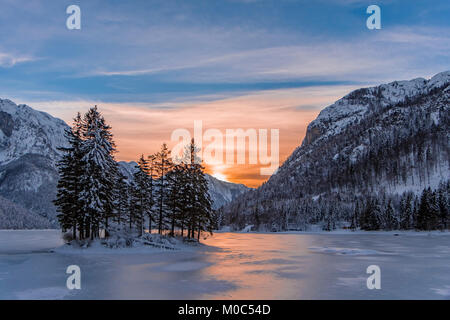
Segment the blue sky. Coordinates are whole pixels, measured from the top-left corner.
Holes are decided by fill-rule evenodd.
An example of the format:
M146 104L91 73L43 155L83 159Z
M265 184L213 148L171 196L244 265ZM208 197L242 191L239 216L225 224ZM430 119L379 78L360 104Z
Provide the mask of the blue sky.
M192 128L193 120L202 120L205 128L263 128L280 130L280 161L284 160L301 142L308 123L314 119L320 110L356 88L397 80L425 77L450 69L450 4L448 0L426 1L292 0L150 0L141 1L97 0L76 1L54 0L0 0L0 97L27 104L69 122L76 113L97 104L113 128L119 152L116 157L120 160L136 160L142 152L148 154L157 150L162 141L168 141L174 128ZM232 181L257 186L268 177L260 177L258 167L223 166L209 169ZM66 25L66 8L73 3L81 7L81 30L67 30ZM368 30L366 7L374 3L381 7L381 30Z
M28 1L22 4L16 1L2 0L0 14L0 95L16 97L22 101L77 100L98 100L108 102L161 102L188 99L208 99L239 94L249 91L340 84L374 84L384 81L430 75L449 68L450 3L446 1L377 1L382 11L382 30L368 30L365 26L368 1L337 0L327 1L264 0L104 1ZM66 30L66 7L71 4L79 4L82 14L82 30Z

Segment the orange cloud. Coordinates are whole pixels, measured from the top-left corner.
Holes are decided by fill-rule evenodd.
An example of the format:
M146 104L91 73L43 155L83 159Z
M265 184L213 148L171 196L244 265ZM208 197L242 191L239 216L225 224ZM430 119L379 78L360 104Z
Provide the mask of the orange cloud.
M209 101L177 103L171 103L169 108L162 105L123 103L119 104L89 101L53 102L42 103L42 109L71 123L71 119L77 111L83 112L96 103L107 121L112 127L118 151L116 158L124 161L136 160L142 154L147 155L158 151L163 142L167 142L170 148L178 142L170 140L172 132L176 129L185 128L193 134L194 120L202 120L204 131L211 128L218 129L225 135L226 129L279 129L279 150L280 165L301 142L305 134L307 126L318 114L319 110L328 105L351 89L345 86L317 87L294 89L273 90L249 93L241 96ZM257 187L269 177L260 175L260 165L240 164L207 166L207 172L225 177L228 182L243 183L251 187Z

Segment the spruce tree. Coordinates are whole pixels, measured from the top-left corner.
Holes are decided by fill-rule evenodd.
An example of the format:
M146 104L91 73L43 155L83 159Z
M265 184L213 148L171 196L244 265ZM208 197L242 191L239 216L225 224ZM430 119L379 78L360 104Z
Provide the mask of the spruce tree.
M105 235L108 235L108 219L112 216L114 209L114 194L113 190L118 179L118 173L117 164L114 158L114 154L116 150L111 129L95 106L88 111L83 118L82 127L84 140L82 145L83 159L85 166L85 170L80 178L83 188L82 193L82 198L85 203L90 236L92 239L99 236L100 227L105 230Z
M430 187L423 189L422 195L420 199L420 202L417 213L416 228L420 230L433 230L439 228L439 219L440 221L439 213L439 209L437 201L435 192L432 191Z
M413 194L409 192L402 196L400 207L400 229L404 230L408 230L412 227L413 213Z
M441 229L447 229L448 227L448 222L450 218L449 215L449 210L450 202L449 204L448 184L441 183L437 191L436 198L438 210L439 210L440 226Z
M115 215L116 221L119 227L123 225L127 219L130 213L130 199L131 195L129 191L129 186L130 182L128 180L123 174L119 173L118 179L116 187L116 199L115 203L116 211L115 209L116 214Z
M133 206L134 218L139 235L142 235L144 224L144 220L146 216L149 216L151 220L151 208L153 204L153 200L151 197L151 178L149 174L150 169L147 161L142 154L136 167L137 170L134 174Z
M183 234L184 228L185 220L185 210L187 201L186 184L187 181L184 166L181 164L176 164L173 168L167 175L168 189L168 201L170 205L169 217L170 225L170 235L175 235L175 226L180 226Z
M170 210L168 200L168 181L166 176L173 168L173 164L172 160L170 156L170 151L165 143L161 146L161 149L156 155L154 163L155 170L155 174L157 178L155 185L155 216L158 229L158 233L161 234L166 229L167 217Z
M148 165L149 169L148 174L150 180L149 181L149 198L151 202L149 206L148 217L148 227L149 233L152 233L152 223L155 219L154 218L155 193L155 183L154 183L156 176L156 171L155 164L156 156L157 155L153 154L148 156Z
M191 233L190 236L194 237L195 230L197 230L197 238L200 239L200 235L202 231L212 232L213 219L214 213L212 209L212 203L209 192L208 183L204 174L204 168L201 163L201 159L196 155L200 150L196 147L194 139L192 139L190 145L188 145L185 151L185 159L187 166L187 179L188 179L186 192L188 193L189 201L190 202L187 206L189 214L189 221Z
M82 186L79 178L84 169L84 163L82 160L83 156L82 152L81 125L81 116L78 112L77 116L74 120L74 126L70 129L66 130L65 135L70 146L58 148L64 153L61 160L57 164L59 175L56 200L54 202L59 212L58 219L63 230L72 229L72 235L73 239L77 239L77 229L79 232L79 238L83 240L84 214L84 203L80 196Z

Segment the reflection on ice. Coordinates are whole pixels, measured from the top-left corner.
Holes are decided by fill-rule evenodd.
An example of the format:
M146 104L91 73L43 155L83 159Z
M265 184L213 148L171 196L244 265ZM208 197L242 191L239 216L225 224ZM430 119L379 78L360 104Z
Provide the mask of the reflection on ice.
M450 262L450 234L437 234L401 233L399 237L388 233L308 234L286 234L218 233L204 241L208 246L188 251L167 252L101 254L65 254L48 250L61 245L58 231L0 231L0 299L242 299L417 299L421 298L450 299L450 276L448 269ZM65 285L67 277L66 269L71 263L81 267L82 290L68 291ZM366 286L366 267L373 264L381 267L382 290L368 290Z

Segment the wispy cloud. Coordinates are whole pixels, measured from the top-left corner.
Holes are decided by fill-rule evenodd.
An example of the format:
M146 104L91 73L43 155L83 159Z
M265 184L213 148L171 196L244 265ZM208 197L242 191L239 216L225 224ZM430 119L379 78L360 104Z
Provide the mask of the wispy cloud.
M198 59L188 59L182 54L171 53L167 59L161 58L149 67L130 69L94 71L81 76L130 76L157 75L166 81L203 82L286 81L300 79L350 80L374 83L397 77L407 77L424 73L429 74L446 68L446 63L441 59L430 59L430 57L446 57L450 59L450 30L446 28L420 28L398 27L373 35L364 34L355 39L343 41L330 40L303 44L270 46L256 49L242 48L225 53L221 53L210 43L212 53L205 56L199 48ZM193 48L190 54L196 56ZM236 37L242 36L236 33Z
M27 56L15 55L10 53L0 52L0 67L7 68L15 66L17 64L36 60L35 58Z

